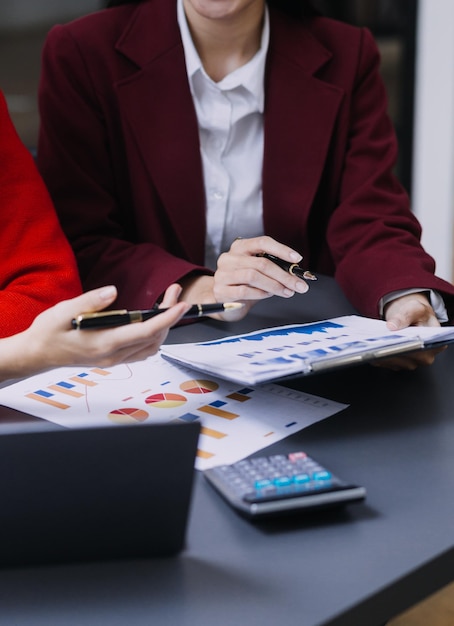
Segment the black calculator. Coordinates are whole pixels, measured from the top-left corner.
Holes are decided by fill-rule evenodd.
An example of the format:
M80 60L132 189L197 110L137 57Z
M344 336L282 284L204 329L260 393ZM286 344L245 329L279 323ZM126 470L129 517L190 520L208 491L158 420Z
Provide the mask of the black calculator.
M364 487L344 482L315 460L302 451L292 453L258 457L240 461L230 465L222 465L204 471L205 477L226 500L230 504L241 513L249 517L256 518L301 511L307 511L343 505L363 500L367 495Z

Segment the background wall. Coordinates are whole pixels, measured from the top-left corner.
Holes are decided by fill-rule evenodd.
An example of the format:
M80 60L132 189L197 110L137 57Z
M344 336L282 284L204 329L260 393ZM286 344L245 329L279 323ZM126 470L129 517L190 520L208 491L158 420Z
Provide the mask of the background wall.
M413 209L423 226L422 242L427 251L437 260L437 275L454 282L454 194L454 0L419 0L419 8L417 38L417 51L413 175Z
M0 29L5 30L17 29L33 27L52 22L68 20L83 14L96 10L101 4L100 0L1 0L0 9Z
M39 122L36 98L40 71L40 59L42 46L47 32L54 24L67 21L97 10L102 7L102 0L0 0L0 88L5 94L13 121L24 143L31 148L36 146Z

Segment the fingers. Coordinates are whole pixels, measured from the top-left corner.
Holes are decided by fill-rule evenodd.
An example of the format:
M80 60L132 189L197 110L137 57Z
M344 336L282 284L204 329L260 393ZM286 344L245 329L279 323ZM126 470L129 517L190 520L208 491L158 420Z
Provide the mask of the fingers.
M265 258L253 257L244 257L237 259L227 258L222 255L218 262L218 268L214 277L213 291L217 301L235 301L258 300L275 296L290 298L296 293L304 293L308 291L307 283L283 270Z
M237 238L232 244L230 250L238 254L244 254L255 255L263 253L271 254L292 263L300 263L303 258L300 253L285 245L280 243L268 236L264 235L259 237L247 239Z
M175 324L188 309L190 304L182 302L175 305L163 313L147 321L110 329L87 331L74 330L70 333L63 333L71 336L66 338L66 351L60 356L68 362L59 364L95 364L107 366L112 366L118 363L143 359L156 353L166 337L170 327Z
M72 319L81 313L101 311L110 305L117 298L117 289L113 286L106 286L90 291L71 299L60 302L52 307L36 318L34 325L50 322L54 324L55 328L70 328Z
M159 332L156 332L146 340L141 340L137 341L128 339L127 341L119 341L115 338L108 348L101 348L101 353L96 357L90 359L91 363L102 366L113 366L121 363L139 361L147 358L157 353L160 347L166 338L167 334L167 329Z
M133 325L135 328L141 326L136 330L141 332L144 337L150 336L154 332L158 332L162 330L167 330L178 322L181 318L190 308L190 304L185 302L181 302L174 304L164 312L149 320L140 324Z
M416 293L406 295L396 299L388 304L385 311L385 315L388 329L396 331L411 326L440 326L439 322L427 298L424 293ZM432 350L427 350L416 352L400 357L396 357L377 362L376 365L382 367L394 370L414 370L421 366L426 366L430 365L434 362L436 355L445 349L444 347Z
M387 327L391 330L399 330L411 326L440 326L439 322L426 296L422 292L399 297L388 304L385 310L385 318L387 322Z
M309 289L306 282L286 271L271 261L257 254L268 253L290 263L299 263L302 258L299 253L267 236L248 239L238 239L233 242L229 252L220 255L216 272L214 278L214 293L217 300L260 300L274 295L289 299L296 293L304 293Z
M147 321L120 327L98 331L90 331L84 332L84 335L89 335L94 341L98 339L101 345L105 346L106 353L112 354L124 348L134 350L142 346L147 349L151 346L156 345L153 354L164 340L170 328L177 323L184 313L188 310L190 305L183 302L174 305L163 313L156 316Z
M236 296L234 300L245 300L266 298L274 295L285 298L290 298L296 293L305 293L308 289L307 283L282 269L266 258L260 257L243 257L238 260L221 256L218 263L218 269L215 275L215 293L220 284L224 287L225 299L230 299L230 293Z
M83 312L91 312L103 310L113 302L117 296L117 290L115 286L111 285L89 291L75 298L60 303L61 307L59 308L64 308L71 312L71 314L79 314Z
M111 304L117 296L117 290L115 286L105 286L85 293L74 298L60 302L37 316L32 324L33 328L41 328L43 333L52 332L59 330L70 329L72 319L82 312L93 312L102 310Z
M162 302L160 306L163 308L168 308L172 306L177 303L182 291L182 287L178 284L171 284L167 289L164 295Z

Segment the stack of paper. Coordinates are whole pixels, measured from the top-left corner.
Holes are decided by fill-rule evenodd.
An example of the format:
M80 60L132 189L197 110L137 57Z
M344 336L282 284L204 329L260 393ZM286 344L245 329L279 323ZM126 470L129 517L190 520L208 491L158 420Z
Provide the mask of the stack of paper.
M166 345L162 346L162 355L173 361L229 380L250 384L266 382L286 377L306 374L423 349L454 341L454 327L411 327L395 332L390 331L383 321L352 315L301 325L281 326L207 342Z

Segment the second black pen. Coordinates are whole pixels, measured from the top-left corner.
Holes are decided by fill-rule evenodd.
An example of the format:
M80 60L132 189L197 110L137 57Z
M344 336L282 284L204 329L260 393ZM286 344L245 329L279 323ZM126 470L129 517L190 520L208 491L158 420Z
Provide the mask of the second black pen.
M129 311L125 309L121 310L115 310L87 313L82 313L72 320L72 327L76 329L86 330L95 329L103 329L145 321L166 311L168 309L155 307L151 309ZM215 313L221 313L242 308L245 304L233 302L234 303L223 303L195 304L184 314L183 319L191 319Z

